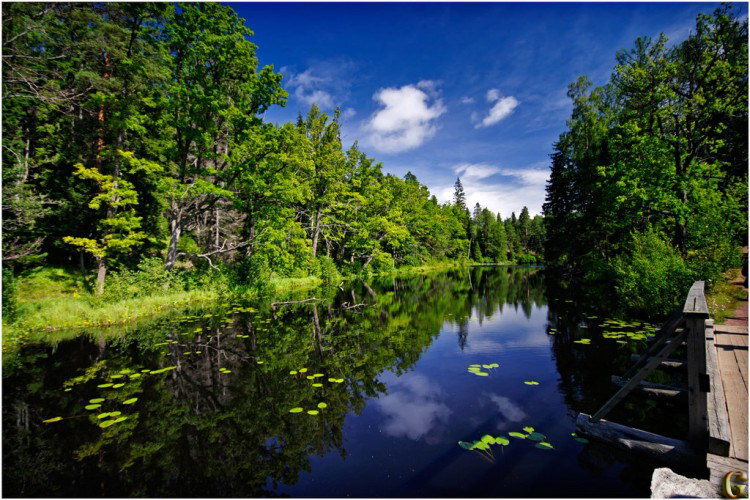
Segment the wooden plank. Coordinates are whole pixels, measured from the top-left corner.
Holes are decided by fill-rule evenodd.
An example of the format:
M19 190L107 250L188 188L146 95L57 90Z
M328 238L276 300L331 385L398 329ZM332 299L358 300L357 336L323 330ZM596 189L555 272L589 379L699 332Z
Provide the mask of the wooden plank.
M719 366L717 352L714 343L715 339L713 334L706 336L706 365L711 385L707 400L708 429L709 433L708 444L708 452L718 455L728 456L730 451L731 439L730 423L725 398L724 389Z
M626 384L618 391L596 412L592 418L596 422L603 418L607 414L652 371L665 359L680 346L681 342L687 335L686 329L676 329L676 335L667 342L658 354L646 362L639 372L632 376Z
M730 325L715 325L714 327L716 332L723 333L748 334L748 326Z
M730 337L734 334L717 333L715 341L719 366L723 384L732 438L731 441L730 456L745 460L748 460L748 418L747 359L747 350L743 347L735 346Z
M683 309L683 317L696 317L705 319L709 318L709 312L704 293L704 281L696 281L692 286L685 301Z
M710 389L710 384L706 371L706 345L705 319L699 314L692 314L686 318L688 373L688 417L689 421L688 440L696 447L700 449L706 449L708 442L708 426L707 393ZM692 296L697 300L695 284L691 291ZM701 284L700 291L702 296L702 282L696 282ZM703 307L698 304L693 306L696 308Z
M653 383L642 381L636 386L635 390L647 395L663 399L675 399L687 401L688 399L688 393L687 388ZM623 387L627 382L627 380L614 374L611 378L612 383L621 387Z
M675 369L677 370L686 369L687 365L687 361L679 359L667 358L660 363L659 368L670 369ZM636 361L640 360L641 356L637 354L631 354L631 361Z
M577 431L593 438L613 445L623 449L640 453L670 464L691 467L704 464L704 459L703 455L694 450L686 441L674 439L637 429L604 420L595 423L589 415L581 413L577 416L576 423Z

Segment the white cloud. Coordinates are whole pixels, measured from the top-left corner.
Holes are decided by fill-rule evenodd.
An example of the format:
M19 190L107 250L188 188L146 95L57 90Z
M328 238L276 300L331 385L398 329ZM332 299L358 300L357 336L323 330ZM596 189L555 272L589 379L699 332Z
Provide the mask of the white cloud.
M512 422L521 422L526 416L525 412L508 398L495 394L490 394L489 399L496 404L500 413L505 420Z
M369 133L369 141L376 150L383 152L394 153L416 148L434 135L437 129L435 121L447 110L438 94L435 83L430 81L421 81L415 85L406 85L398 88L392 87L384 88L375 93L373 98L383 107L372 115L366 129Z
M537 165L527 168L505 168L483 163L474 164L459 164L452 169L460 178L466 194L466 205L471 208L477 203L495 213L499 211L504 218L509 217L512 211L519 215L523 206L527 206L531 215L541 214L542 206L544 202L546 182L549 176L549 169L545 167L541 168ZM447 185L438 186L431 190L441 202L452 201L454 190L453 182ZM488 180L492 175L499 175L511 178L504 180Z
M284 77L284 85L297 101L308 107L315 103L322 110L332 110L336 107L344 104L348 98L352 79L352 74L356 69L356 64L346 58L339 58L316 62L301 72L297 72L292 68L284 66L279 71Z
M466 96L464 96L460 98L460 103L463 104L471 104L475 102L474 98Z
M477 180L485 178L500 172L500 168L485 164L470 164L466 163L454 167L454 172L465 179L477 179Z
M489 111L488 115L475 125L475 128L487 127L497 123L511 114L520 103L518 100L511 96L500 98L495 88L488 91L487 100L495 103Z
M292 74L287 83L287 87L294 90L294 96L300 101L309 106L315 104L322 109L331 109L334 105L334 100L332 94L321 87L325 86L331 79L321 76L316 76L310 67L301 73L297 74ZM282 72L287 68L282 68Z

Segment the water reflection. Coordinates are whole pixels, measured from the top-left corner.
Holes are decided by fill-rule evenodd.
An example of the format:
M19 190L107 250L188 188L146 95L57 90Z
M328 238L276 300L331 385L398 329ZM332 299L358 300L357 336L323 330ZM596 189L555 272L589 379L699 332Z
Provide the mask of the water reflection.
M32 346L3 370L3 494L7 496L210 496L560 496L558 489L539 484L532 473L541 463L556 463L563 471L554 480L589 482L588 495L599 496L598 486L613 482L611 474L597 474L598 457L570 439L574 411L587 411L609 395L609 374L629 352L598 359L595 350L587 352L574 343L581 312L555 301L548 307L543 273L534 269L476 268L469 270L404 277L387 277L367 283L353 283L344 290L315 291L320 300L299 304L237 304L217 304L211 310L196 310L181 321L160 320L125 335L85 336L55 346ZM532 424L555 440L557 455L511 445L492 468L477 463L455 442ZM499 362L502 366L485 380L466 373L467 364ZM98 415L117 411L128 419L101 429ZM626 496L642 490L630 479L617 483ZM94 398L105 398L97 410L85 410ZM65 419L49 426L41 422L55 415ZM533 389L522 382L532 378L542 383ZM548 336L550 325L560 334Z
M389 394L376 399L376 404L384 416L384 421L381 427L387 435L395 437L404 437L414 440L418 440L424 437L426 442L434 444L440 440L435 435L441 427L443 430L452 411L441 401L442 396L440 388L437 384L428 380L424 375L416 374L406 374L401 377L387 376L382 379L389 387Z

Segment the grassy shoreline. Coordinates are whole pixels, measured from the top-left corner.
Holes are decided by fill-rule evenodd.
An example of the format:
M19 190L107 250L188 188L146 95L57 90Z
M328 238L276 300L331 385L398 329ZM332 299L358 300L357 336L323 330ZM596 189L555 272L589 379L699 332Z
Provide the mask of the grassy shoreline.
M222 298L222 294L214 289L178 291L125 299L114 302L102 302L88 292L82 278L75 273L55 268L45 268L19 280L18 314L12 323L3 319L2 338L2 350L4 354L14 351L25 344L71 337L80 334L82 329L102 329L132 324L145 320L151 321L184 309L214 302ZM313 276L302 278L277 278L272 280L266 294L273 296L315 290L324 283L320 278ZM468 267L478 264L468 261L441 261L422 265L401 268L385 273L379 273L372 276L419 274ZM230 294L234 300L252 300L258 298L258 292L251 291ZM357 277L343 277L346 281Z

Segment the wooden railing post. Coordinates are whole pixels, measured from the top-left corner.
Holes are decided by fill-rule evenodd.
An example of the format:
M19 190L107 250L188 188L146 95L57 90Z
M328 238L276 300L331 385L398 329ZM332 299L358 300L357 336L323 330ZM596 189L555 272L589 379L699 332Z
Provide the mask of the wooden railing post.
M698 281L693 284L687 297L683 310L683 316L687 333L688 388L689 408L689 423L688 440L699 449L706 449L708 442L707 394L710 390L710 380L707 373L706 358L706 344L705 321L710 317L704 293L704 282Z

